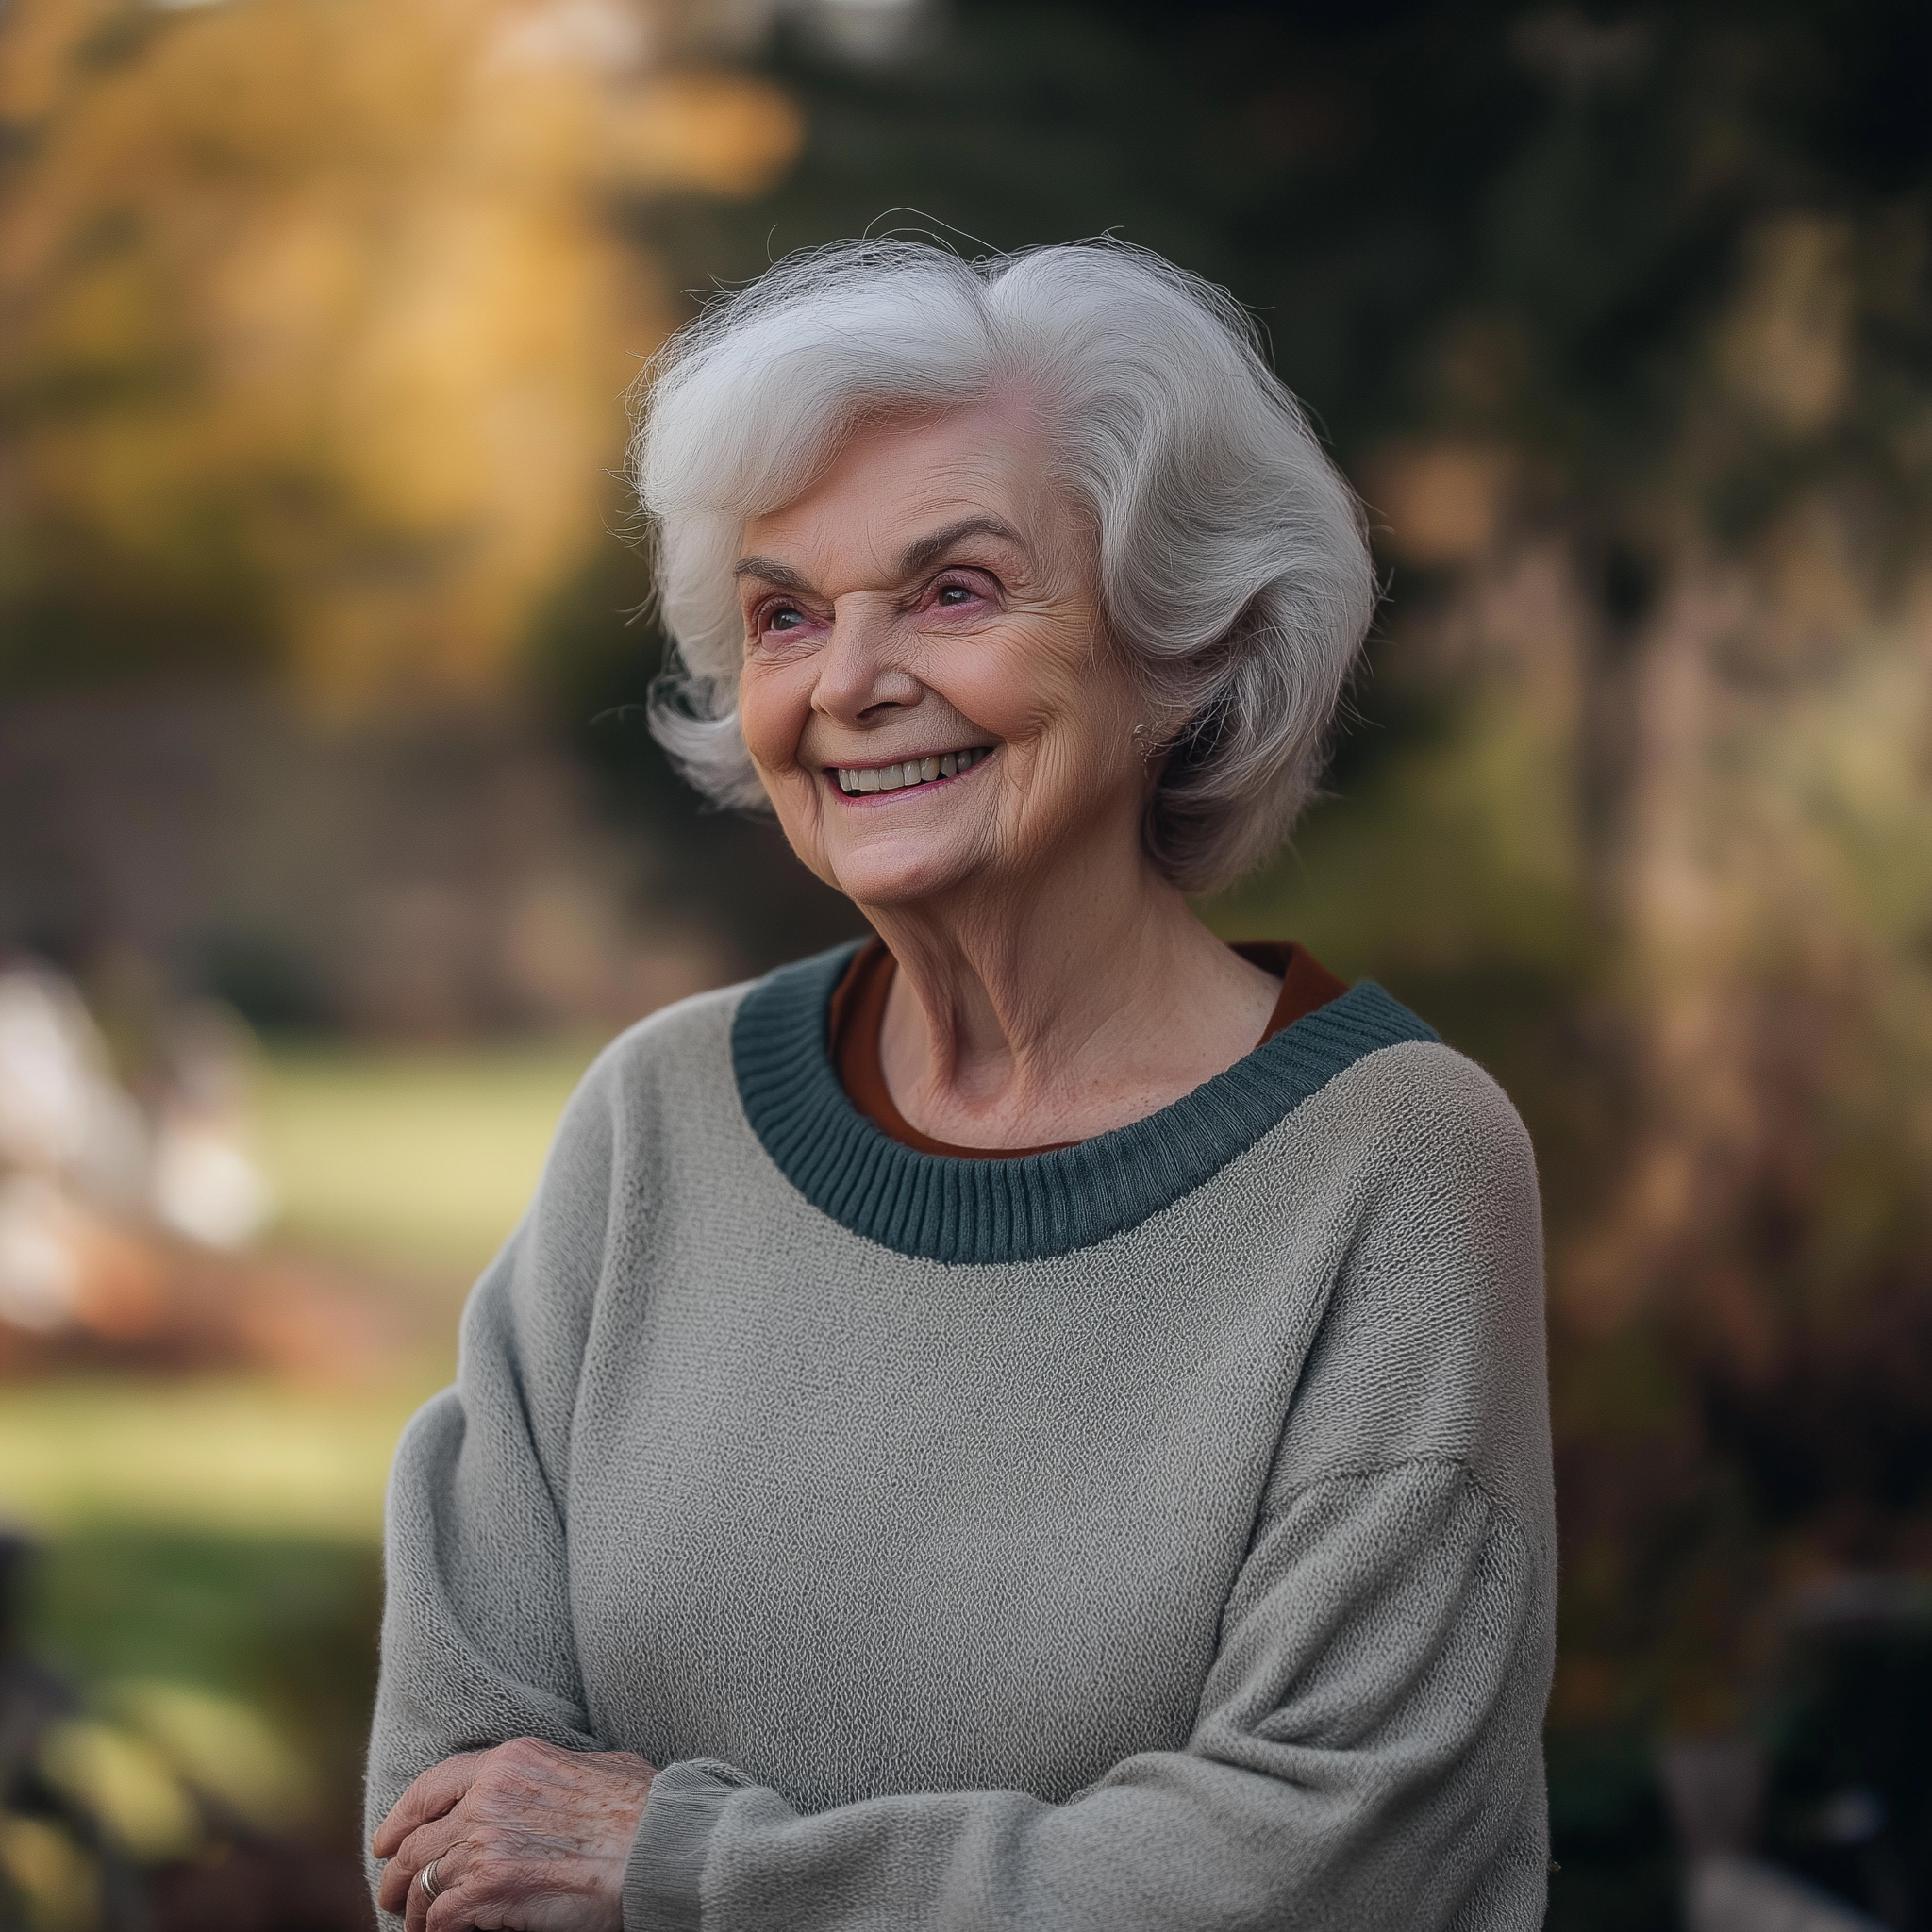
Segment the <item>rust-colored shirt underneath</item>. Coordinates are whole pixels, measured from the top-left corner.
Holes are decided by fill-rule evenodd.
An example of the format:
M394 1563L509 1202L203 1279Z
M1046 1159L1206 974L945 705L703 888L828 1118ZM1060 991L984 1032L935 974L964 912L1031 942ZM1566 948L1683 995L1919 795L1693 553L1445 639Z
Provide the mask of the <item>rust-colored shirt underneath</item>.
M1020 1149L960 1146L926 1136L906 1120L893 1101L884 1076L880 1050L881 1029L896 962L881 940L874 938L857 954L832 995L828 1011L831 1055L840 1081L854 1106L891 1139L921 1152L960 1158L1012 1158L1051 1151L1071 1141ZM1348 987L1296 943L1284 941L1236 941L1232 950L1282 980L1281 991L1258 1045L1346 991Z

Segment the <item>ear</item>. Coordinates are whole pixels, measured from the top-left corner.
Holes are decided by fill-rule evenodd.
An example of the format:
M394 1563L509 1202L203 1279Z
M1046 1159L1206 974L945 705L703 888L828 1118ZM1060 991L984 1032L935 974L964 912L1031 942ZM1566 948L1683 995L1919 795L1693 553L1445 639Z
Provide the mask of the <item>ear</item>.
M1157 718L1135 724L1131 734L1145 775L1151 785L1158 781L1166 761L1185 729L1185 721L1177 731L1168 720Z

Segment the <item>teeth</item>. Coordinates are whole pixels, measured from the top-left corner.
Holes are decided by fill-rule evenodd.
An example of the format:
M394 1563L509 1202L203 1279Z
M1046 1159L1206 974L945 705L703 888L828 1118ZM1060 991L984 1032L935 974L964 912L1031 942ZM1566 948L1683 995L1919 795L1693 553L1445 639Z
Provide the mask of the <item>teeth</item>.
M841 791L849 794L891 791L955 775L969 769L987 756L990 748L982 747L938 755L902 763L868 768L847 767L836 768L836 775Z

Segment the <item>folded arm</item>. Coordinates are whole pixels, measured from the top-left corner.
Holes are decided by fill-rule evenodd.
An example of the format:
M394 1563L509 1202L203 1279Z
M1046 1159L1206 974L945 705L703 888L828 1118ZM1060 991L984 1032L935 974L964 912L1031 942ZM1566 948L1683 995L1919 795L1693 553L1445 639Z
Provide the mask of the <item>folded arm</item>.
M1503 1927L1519 1922L1507 1901L1534 1895L1544 1854L1541 1757L1542 1591L1526 1540L1457 1464L1426 1461L1322 1482L1287 1499L1254 1548L1234 1597L1194 1731L1184 1751L1137 1755L1058 1807L1012 1790L888 1796L807 1816L723 1764L671 1766L646 1807L626 1878L625 1924L635 1932L1230 1932L1246 1927Z

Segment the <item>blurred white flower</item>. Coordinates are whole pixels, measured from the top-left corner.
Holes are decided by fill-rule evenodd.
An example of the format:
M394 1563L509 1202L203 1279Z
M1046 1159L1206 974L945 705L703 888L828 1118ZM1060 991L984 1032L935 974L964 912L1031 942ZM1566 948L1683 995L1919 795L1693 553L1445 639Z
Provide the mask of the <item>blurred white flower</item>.
M552 0L552 4L508 17L492 51L494 59L507 64L575 66L602 72L620 73L642 68L652 54L656 20L642 8L621 0Z
M187 1116L164 1117L156 1137L150 1188L155 1213L165 1225L193 1240L220 1248L242 1247L267 1225L273 1205L270 1192L249 1155L224 1129L223 1124Z
M74 990L53 974L35 968L17 968L0 975L0 1157L21 1165L59 1170L74 1162L85 1145L98 1070L97 1041L92 1023Z
M138 1200L146 1161L145 1135L139 1109L109 1072L105 1045L77 992L62 976L44 967L30 964L0 973L0 1163L65 1179L82 1192L113 1206Z
M41 1175L21 1174L0 1181L0 1322L37 1334L52 1333L69 1324L76 1314L81 1278L80 1258L75 1242L72 1211L55 1185Z
M159 1101L148 1180L148 1205L162 1225L214 1247L240 1248L263 1230L272 1216L275 1202L252 1152L250 1128L251 1075L255 1043L245 1024L230 1008L211 1001L185 1007L170 1023L161 1046L167 1091Z

